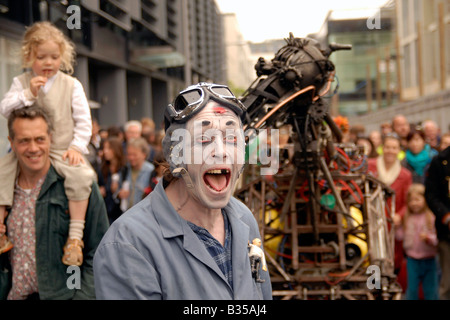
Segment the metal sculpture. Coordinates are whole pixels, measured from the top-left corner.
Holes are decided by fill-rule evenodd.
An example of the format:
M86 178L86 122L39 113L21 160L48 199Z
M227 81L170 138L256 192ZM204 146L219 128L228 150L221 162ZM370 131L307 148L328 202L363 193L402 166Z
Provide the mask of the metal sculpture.
M275 175L261 175L262 164L249 164L244 171L241 187L236 191L236 196L249 206L258 221L270 270L274 297L286 299L399 299L401 292L394 271L394 234L392 219L395 209L395 192L367 173L367 160L362 149L352 144L342 142L342 133L330 116L328 103L324 95L329 91L334 78L335 66L328 58L333 51L352 49L349 45L330 44L324 51L316 40L308 38L294 38L291 32L286 45L278 51L270 62L260 58L255 66L257 78L241 98L248 111L244 126L247 132L253 131L256 138L250 136L249 145L258 141L258 133L262 129L276 129L289 132L290 143L280 144L279 169Z

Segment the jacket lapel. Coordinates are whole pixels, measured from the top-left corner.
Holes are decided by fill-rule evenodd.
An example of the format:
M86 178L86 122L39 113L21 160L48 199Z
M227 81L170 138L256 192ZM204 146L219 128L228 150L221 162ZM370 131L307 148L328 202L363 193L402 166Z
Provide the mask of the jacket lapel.
M54 165L50 165L50 167L45 179L44 183L42 184L40 192L38 196L38 200L43 194L45 194L52 184L57 181L60 177L57 175L56 171L53 166Z
M249 276L250 270L250 264L248 256L249 227L240 218L240 214L234 207L231 200L229 204L225 209L228 215L229 221L231 225L232 239L232 259L234 296L237 300L245 292L252 291L253 286L252 282L247 281L253 277Z
M184 249L190 253L190 254L212 270L228 285L229 285L224 275L220 269L217 264L206 249L203 243L199 240L197 236L192 230L186 222L183 225L184 236L183 243Z

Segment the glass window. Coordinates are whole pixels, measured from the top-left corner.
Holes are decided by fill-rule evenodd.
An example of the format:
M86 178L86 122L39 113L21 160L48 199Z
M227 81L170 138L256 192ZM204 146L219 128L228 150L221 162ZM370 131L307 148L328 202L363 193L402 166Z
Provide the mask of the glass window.
M21 71L20 50L20 41L16 41L8 39L4 37L0 36L0 97L3 98L4 94L8 91L11 85L12 81L15 76L19 75ZM3 156L8 151L9 147L9 143L7 139L8 134L7 129L7 122L6 118L0 115L0 156Z

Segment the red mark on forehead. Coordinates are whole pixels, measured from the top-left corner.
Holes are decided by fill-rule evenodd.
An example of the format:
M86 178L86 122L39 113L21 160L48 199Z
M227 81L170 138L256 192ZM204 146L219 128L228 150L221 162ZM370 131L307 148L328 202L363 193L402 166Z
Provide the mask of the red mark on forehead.
M222 107L218 106L214 106L216 107L213 107L213 111L217 113L222 114L226 112L226 109Z

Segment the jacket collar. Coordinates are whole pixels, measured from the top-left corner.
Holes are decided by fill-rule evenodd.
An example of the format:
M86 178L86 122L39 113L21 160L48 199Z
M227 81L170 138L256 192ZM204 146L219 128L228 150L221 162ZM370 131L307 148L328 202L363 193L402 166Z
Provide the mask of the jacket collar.
M217 273L219 277L228 284L224 276L219 268L185 220L180 217L171 204L164 190L162 180L160 180L155 189L150 195L152 210L161 228L162 232L164 238L171 238L179 236L183 236L183 246L185 250ZM247 249L249 238L249 226L241 220L243 213L238 207L237 200L232 197L227 205L224 209L231 225L232 241L232 254L233 280L234 292L239 292L246 289L242 286L248 286L249 284L243 281L248 274L250 267L246 265L249 264L248 253Z
M182 225L184 221L175 210L168 198L163 186L163 179L161 179L156 186L154 191L150 195L150 202L152 207L152 211L161 228L162 232L164 238L170 238L179 236L184 234L183 230Z
M54 165L50 165L50 167L48 171L44 182L41 188L40 193L38 197L38 199L47 192L47 191L53 184L59 180L64 179L60 176L59 176L53 166Z

